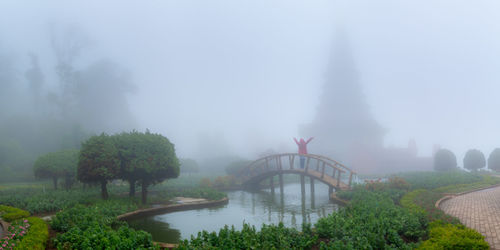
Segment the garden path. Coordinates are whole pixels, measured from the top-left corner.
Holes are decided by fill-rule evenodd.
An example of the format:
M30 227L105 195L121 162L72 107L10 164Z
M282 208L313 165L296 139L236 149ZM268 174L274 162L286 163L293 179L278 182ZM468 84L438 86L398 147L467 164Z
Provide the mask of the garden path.
M494 187L454 197L445 201L440 204L440 208L446 213L456 217L465 225L476 230L486 237L486 241L490 244L491 249L500 249L500 187Z

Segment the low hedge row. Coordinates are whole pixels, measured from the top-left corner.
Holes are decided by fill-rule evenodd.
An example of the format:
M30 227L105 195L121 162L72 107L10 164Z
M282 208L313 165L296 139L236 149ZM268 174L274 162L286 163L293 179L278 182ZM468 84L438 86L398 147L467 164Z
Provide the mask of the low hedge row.
M37 250L41 250L46 248L46 244L49 236L48 229L46 222L41 219L37 217L28 217L27 220L30 225L30 227L27 233L21 240L15 248L15 249L26 250L31 250L29 249Z
M0 215L2 219L8 222L12 222L12 221L30 216L30 213L24 210L18 208L2 205L0 205Z
M432 222L430 226L430 230L429 239L423 242L418 249L468 249L485 250L489 249L489 244L485 240L483 235L472 229L466 227L460 224L456 225L445 223L439 221Z

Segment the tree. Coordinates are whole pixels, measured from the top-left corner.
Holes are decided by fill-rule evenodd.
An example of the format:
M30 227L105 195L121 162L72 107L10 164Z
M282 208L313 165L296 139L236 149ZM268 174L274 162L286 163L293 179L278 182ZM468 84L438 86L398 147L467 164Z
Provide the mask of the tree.
M446 171L453 170L457 167L457 163L456 156L450 150L444 149L439 149L434 156L434 169L437 171Z
M488 168L496 171L500 171L500 148L495 148L490 154L488 158Z
M145 204L147 200L147 190L148 186L161 182L169 178L176 178L179 174L179 161L175 153L174 145L165 137L159 134L154 134L147 131L144 133L134 131L130 133L123 133L117 136L117 148L119 148L119 152L121 163L121 171L120 176L131 183L131 191L133 185L136 181L141 185L142 197L142 203Z
M85 183L101 183L101 192L103 200L108 198L107 185L108 181L118 178L120 171L120 161L118 151L111 137L103 133L98 136L93 136L83 143L80 151L80 155L78 163L77 175L79 180Z
M79 150L65 150L63 151L55 152L46 154L39 157L34 164L34 171L35 177L40 178L51 178L53 181L54 189L57 189L57 183L59 178L65 178L65 186L67 190L72 186L76 172Z
M468 169L472 171L477 171L477 170L486 166L486 162L484 154L480 151L476 149L472 149L467 151L463 160L464 166L464 168Z
M200 171L198 163L197 164L196 160L187 158L182 158L184 159L179 159L180 163L180 172L183 173L196 173Z

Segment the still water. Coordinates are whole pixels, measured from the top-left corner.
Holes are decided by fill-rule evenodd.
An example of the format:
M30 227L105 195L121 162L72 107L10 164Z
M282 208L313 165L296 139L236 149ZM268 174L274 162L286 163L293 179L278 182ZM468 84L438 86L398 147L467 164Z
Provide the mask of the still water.
M316 181L314 195L310 195L310 185L306 183L306 195L302 199L300 183L285 184L283 197L277 187L274 197L269 189L255 192L237 191L228 192L229 203L218 207L176 212L136 219L127 221L132 228L144 230L151 233L155 241L176 243L183 239L189 239L192 234L196 235L200 230L217 231L226 225L234 225L236 229L241 229L244 222L259 227L263 224L277 224L282 221L286 226L300 229L303 222L312 223L338 209L338 205L329 201L327 186Z

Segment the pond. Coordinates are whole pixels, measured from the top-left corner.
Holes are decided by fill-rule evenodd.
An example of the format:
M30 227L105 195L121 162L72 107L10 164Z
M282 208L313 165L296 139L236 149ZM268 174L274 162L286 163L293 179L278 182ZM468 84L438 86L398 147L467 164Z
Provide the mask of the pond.
M277 224L282 221L286 226L300 229L303 222L312 223L338 209L338 205L329 201L328 190L327 186L316 181L314 195L310 196L310 185L306 183L306 197L302 199L300 183L294 183L286 184L284 188L284 195L281 196L278 187L273 197L269 189L255 192L241 191L232 191L227 193L229 200L228 204L213 208L209 208L176 212L130 220L128 222L131 227L151 232L154 241L176 243L183 239L189 239L191 235L203 230L212 231L217 231L226 225L234 225L236 229L241 229L244 222L254 225L259 229L262 224Z

